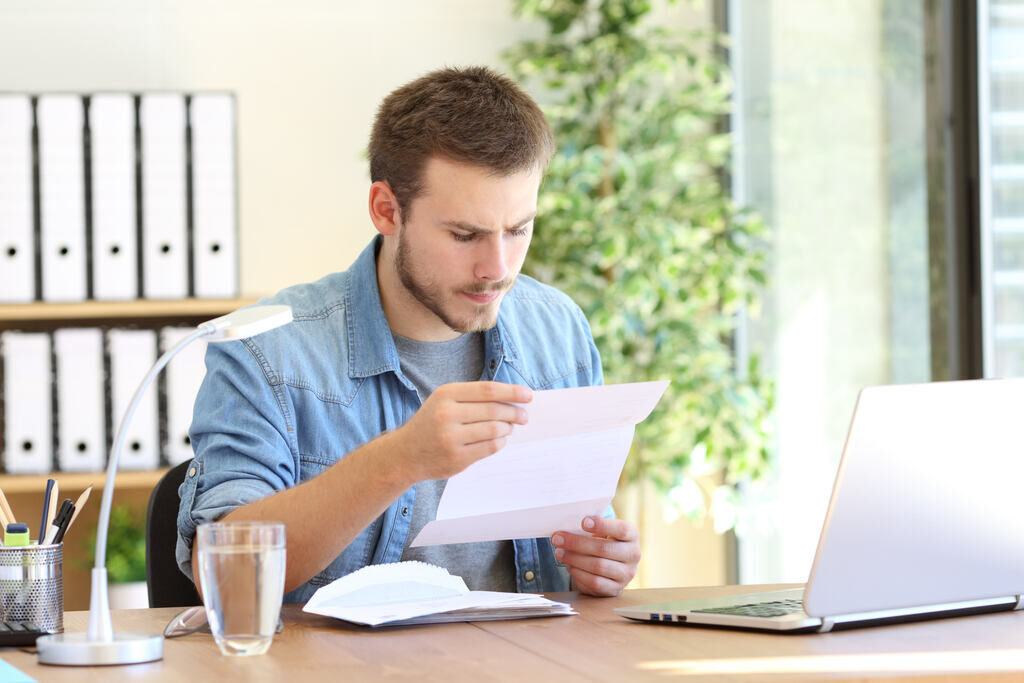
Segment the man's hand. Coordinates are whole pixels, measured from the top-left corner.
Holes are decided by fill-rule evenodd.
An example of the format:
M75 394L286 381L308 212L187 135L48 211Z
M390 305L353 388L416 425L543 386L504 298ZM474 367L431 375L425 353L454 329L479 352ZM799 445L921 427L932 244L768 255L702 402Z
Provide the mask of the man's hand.
M632 523L623 520L587 516L582 523L582 529L594 535L586 536L564 532L554 534L551 540L556 549L555 557L565 565L581 593L598 596L617 596L634 577L641 554L638 542L638 530Z
M515 424L527 424L527 411L516 403L527 403L532 400L532 390L527 387L498 382L480 381L446 384L436 389L407 423L392 434L405 444L401 451L406 461L402 464L410 473L414 473L416 481L447 478L462 471L471 464L500 450L504 445Z

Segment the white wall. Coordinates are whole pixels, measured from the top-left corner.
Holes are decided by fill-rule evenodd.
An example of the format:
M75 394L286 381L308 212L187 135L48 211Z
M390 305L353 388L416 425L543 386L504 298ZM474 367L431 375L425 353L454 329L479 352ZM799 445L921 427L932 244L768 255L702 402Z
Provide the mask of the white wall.
M261 295L347 267L373 234L366 210L368 171L363 155L376 106L390 90L437 67L474 64L502 67L500 52L540 28L511 17L512 0L376 0L370 3L341 0L295 0L287 3L261 0L19 0L0 3L0 91L187 90L228 89L238 96L240 262L242 294Z

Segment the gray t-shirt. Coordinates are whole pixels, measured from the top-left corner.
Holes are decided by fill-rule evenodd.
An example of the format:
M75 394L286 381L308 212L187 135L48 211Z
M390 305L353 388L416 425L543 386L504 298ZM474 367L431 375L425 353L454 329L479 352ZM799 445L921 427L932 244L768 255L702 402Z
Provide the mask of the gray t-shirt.
M402 554L401 560L418 560L446 568L451 573L462 577L470 590L516 591L514 546L511 541L502 541L452 544L411 548L407 545L415 538L426 523L435 519L438 504L447 480L427 480L415 484L416 493L407 544ZM483 372L484 357L483 334L470 332L448 342L421 342L393 335L399 356L402 371L416 387L422 402L435 390L442 384L480 380Z

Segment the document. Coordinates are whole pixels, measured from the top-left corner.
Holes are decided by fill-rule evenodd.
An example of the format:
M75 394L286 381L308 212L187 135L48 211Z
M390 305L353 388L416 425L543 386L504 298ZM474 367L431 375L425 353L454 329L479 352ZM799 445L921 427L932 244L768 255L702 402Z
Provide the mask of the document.
M103 471L106 457L103 345L102 332L100 328L64 328L55 331L53 340L56 363L56 379L58 412L57 427L58 433L57 466L60 471Z
M152 93L141 96L140 109L142 180L142 211L143 297L153 299L176 299L188 296L186 155L186 112L184 95L169 93Z
M42 474L52 471L52 418L51 338L48 333L6 331L0 334L4 365L3 390L4 426L3 465L6 474Z
M388 626L461 621L484 621L577 614L569 604L549 600L536 594L470 591L461 577L452 575L441 567L416 561L367 566L318 589L304 607L304 611L369 626Z
M191 96L190 119L192 147L193 247L195 296L202 298L230 298L238 295L238 263L236 231L235 112L233 95L227 93L204 93Z
M40 95L37 107L37 122L39 141L39 189L42 265L42 296L45 301L73 302L85 300L87 296L87 268L83 137L84 121L84 105L81 95Z
M91 145L91 181L93 224L93 297L98 300L127 300L137 298L139 286L136 214L135 141L135 101L131 94L93 94L89 107L89 125Z
M580 523L585 516L602 515L611 501L632 442L635 425L647 418L668 386L668 381L574 388L535 392L531 403L524 406L529 416L528 425L516 425L504 448L449 479L439 503L435 521L428 522L413 541L411 547L455 543L545 537L559 531L583 533Z
M33 118L31 100L27 95L0 95L0 225L2 229L0 240L0 302L24 303L35 299L35 254L32 167L32 138Z

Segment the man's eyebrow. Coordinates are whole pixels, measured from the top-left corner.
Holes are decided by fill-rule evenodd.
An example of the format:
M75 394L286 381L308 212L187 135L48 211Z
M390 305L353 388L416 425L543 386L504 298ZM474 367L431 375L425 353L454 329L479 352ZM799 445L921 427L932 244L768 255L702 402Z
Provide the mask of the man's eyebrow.
M492 232L492 230L467 222L455 220L442 221L443 225L465 231L470 233L483 234ZM537 214L536 210L528 216L508 227L504 230L516 230L533 221Z

